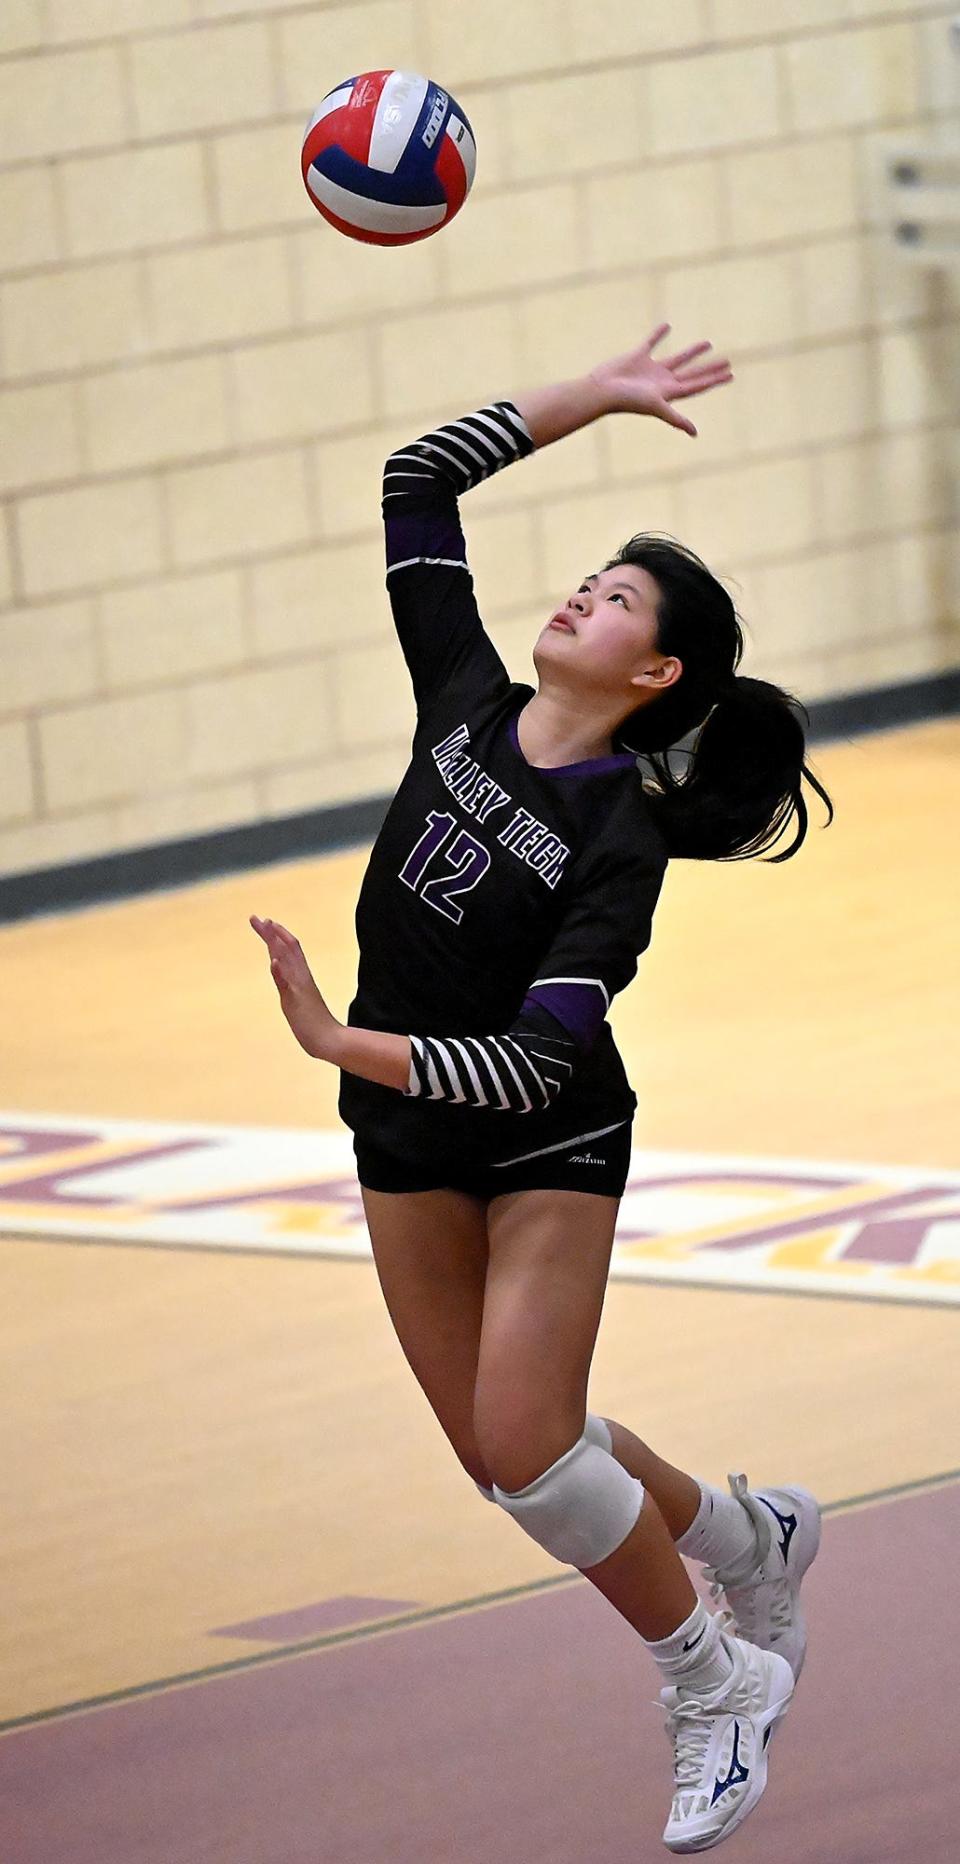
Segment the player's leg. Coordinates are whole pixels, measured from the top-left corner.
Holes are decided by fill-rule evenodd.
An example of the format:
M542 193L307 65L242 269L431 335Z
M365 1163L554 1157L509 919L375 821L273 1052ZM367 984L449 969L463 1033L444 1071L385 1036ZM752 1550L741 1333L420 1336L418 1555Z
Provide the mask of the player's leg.
M675 1755L673 1801L663 1836L669 1849L709 1849L741 1824L765 1790L769 1734L788 1706L795 1682L788 1662L733 1635L697 1598L657 1503L616 1459L584 1436L587 1378L600 1319L618 1200L578 1192L522 1191L491 1200L487 1213L489 1253L474 1416L478 1448L493 1477L496 1500L554 1557L577 1567L638 1631L659 1666Z
M416 1192L381 1192L360 1186L377 1271L386 1304L405 1357L463 1467L478 1482L488 1487L491 1480L476 1445L473 1421L473 1404L487 1262L486 1214L484 1201L459 1191L445 1189Z
M800 1595L801 1584L820 1547L821 1507L807 1488L794 1484L750 1488L745 1473L730 1473L727 1493L675 1469L615 1419L605 1419L614 1457L655 1496L680 1553L704 1567L713 1598L724 1597L739 1635L786 1658L798 1679L804 1663L807 1643L806 1619Z
M489 1251L474 1413L477 1447L498 1488L510 1494L524 1489L575 1445L584 1432L588 1379L605 1293L618 1199L584 1193L536 1190L511 1193L491 1199L487 1211ZM622 1545L608 1558L584 1572L647 1640L663 1637L689 1616L697 1598L653 1494L641 1495L638 1516ZM625 1510L629 1513L628 1488L623 1488Z

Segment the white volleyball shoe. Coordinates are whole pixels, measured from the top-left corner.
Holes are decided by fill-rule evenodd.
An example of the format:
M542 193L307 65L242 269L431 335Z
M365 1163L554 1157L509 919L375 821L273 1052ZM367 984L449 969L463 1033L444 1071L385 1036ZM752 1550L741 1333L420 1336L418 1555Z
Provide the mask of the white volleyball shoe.
M674 1794L663 1836L664 1845L675 1854L693 1854L714 1847L734 1832L756 1806L767 1784L767 1749L775 1725L787 1711L796 1683L786 1658L762 1650L722 1628L720 1638L733 1659L733 1674L724 1685L706 1695L677 1685L662 1689L660 1699L667 1711L667 1731L674 1744ZM719 1615L722 1627L730 1623L729 1612Z
M745 1473L728 1475L729 1490L749 1514L756 1533L756 1548L741 1560L724 1567L705 1567L713 1599L724 1595L736 1635L752 1644L786 1658L795 1679L799 1678L805 1657L807 1637L805 1616L799 1598L801 1582L818 1551L821 1534L821 1511L815 1497L806 1490L793 1485L750 1491Z

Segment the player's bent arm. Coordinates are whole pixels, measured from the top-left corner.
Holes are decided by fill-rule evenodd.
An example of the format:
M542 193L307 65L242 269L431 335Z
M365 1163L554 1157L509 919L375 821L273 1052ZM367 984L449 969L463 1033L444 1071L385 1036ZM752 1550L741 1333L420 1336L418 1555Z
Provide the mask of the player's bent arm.
M527 1112L547 1107L569 1081L578 1060L578 1045L547 1012L526 1010L507 1032L478 1036L404 1036L340 1025L325 1057L346 1071L400 1090L405 1096L499 1111Z
M396 528L409 524L408 510L418 511L439 492L447 502L451 493L461 494L533 449L539 449L588 425L610 410L605 391L588 375L523 393L514 399L490 403L396 449L385 462L381 503L385 522L396 516ZM388 536L388 571L401 566L403 538ZM416 558L419 562L442 559Z
M410 1077L411 1061L411 1040L408 1036L341 1024L337 1024L324 1043L323 1050L316 1056L331 1063L346 1072L402 1091L406 1089Z

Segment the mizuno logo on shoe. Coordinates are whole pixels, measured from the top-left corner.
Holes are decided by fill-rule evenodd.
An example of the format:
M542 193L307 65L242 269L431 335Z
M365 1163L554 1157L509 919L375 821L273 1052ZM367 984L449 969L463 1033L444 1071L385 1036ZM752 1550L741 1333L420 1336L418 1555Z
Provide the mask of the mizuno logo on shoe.
M758 1495L757 1499L762 1502L773 1515L779 1524L780 1532L780 1548L785 1564L792 1539L798 1525L798 1518L796 1514L783 1515L776 1508L764 1495Z
M730 1769L726 1778L722 1779L717 1774L711 1800L711 1806L715 1804L725 1791L731 1787L743 1784L749 1779L749 1769L744 1768L739 1758L738 1747L740 1730L738 1721L735 1720L733 1745L730 1760Z

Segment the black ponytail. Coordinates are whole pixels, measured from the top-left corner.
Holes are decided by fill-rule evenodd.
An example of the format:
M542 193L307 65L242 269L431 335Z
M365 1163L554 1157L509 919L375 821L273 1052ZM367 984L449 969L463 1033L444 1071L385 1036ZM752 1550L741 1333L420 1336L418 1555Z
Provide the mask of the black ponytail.
M747 859L776 845L796 817L797 834L789 847L768 859L774 864L791 858L805 839L809 818L801 784L804 777L827 806L827 826L835 817L830 797L805 762L807 710L797 698L767 680L735 676L743 653L743 633L730 595L694 553L672 539L653 534L637 534L603 568L627 562L646 569L659 586L657 650L681 660L684 672L670 688L632 713L613 736L616 748L634 751L651 772L644 784L671 857L726 860ZM682 773L673 768L677 758L687 761Z

